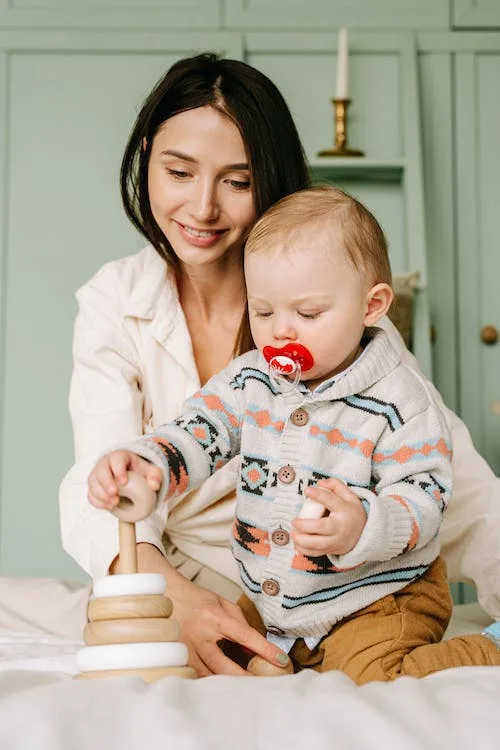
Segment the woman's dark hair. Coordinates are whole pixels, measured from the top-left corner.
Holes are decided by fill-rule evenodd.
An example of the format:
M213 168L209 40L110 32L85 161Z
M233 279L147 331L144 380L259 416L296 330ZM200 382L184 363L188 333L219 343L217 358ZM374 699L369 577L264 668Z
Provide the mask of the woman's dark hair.
M248 64L237 60L223 59L213 53L205 53L180 60L172 66L156 85L143 104L132 130L122 161L120 178L122 199L126 214L139 231L168 263L176 268L177 260L174 252L152 215L148 191L148 168L153 138L164 122L175 115L188 110L209 105L227 115L239 128L247 154L251 176L253 195L257 218L276 201L309 185L309 175L301 142L289 109L281 93L268 77ZM244 344L246 324L242 324L237 349L247 349L250 341Z

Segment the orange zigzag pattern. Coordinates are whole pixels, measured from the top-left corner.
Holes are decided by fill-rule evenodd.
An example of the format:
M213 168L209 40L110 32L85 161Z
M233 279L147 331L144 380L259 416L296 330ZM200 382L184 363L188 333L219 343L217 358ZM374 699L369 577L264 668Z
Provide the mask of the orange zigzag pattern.
M249 418L253 419L260 428L266 428L271 427L278 432L282 432L284 428L284 421L281 420L273 421L272 416L268 410L253 410L247 409L246 414Z
M328 441L332 445L344 444L348 445L351 449L357 449L367 458L371 458L375 446L374 442L367 439L361 441L356 438L347 438L339 429L335 428L327 431L323 430L317 425L311 425L310 430L310 434L315 437L320 436L324 436Z
M416 456L420 455L425 456L429 456L433 451L437 451L447 458L451 457L452 453L445 440L442 438L435 443L426 443L419 448L413 448L409 446L401 446L398 450L391 454L377 453L373 454L373 461L377 463L383 463L389 461L395 461L400 464L406 463Z
M237 418L233 413L228 410L220 398L214 394L203 394L200 391L191 398L195 399L201 399L210 410L216 412L220 412L228 417L229 422L232 427L237 428L240 426L239 420Z

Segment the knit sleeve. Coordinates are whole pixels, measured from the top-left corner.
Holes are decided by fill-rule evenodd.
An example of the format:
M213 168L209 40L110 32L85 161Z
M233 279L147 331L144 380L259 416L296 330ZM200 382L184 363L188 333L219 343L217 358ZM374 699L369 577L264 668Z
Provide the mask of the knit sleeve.
M362 500L367 512L367 523L356 546L348 554L330 557L331 561L338 567L350 567L368 562L389 560L403 553L423 548L437 535L445 508L452 491L451 441L444 418L432 401L427 408L398 426L389 425L375 447L372 458L372 487L368 489L361 487L349 487Z
M209 380L205 386L184 402L180 416L171 423L166 424L134 441L115 447L132 451L158 466L163 471L163 480L158 497L158 504L175 496L196 488L239 453L243 410L241 393L231 387L234 367L230 366Z

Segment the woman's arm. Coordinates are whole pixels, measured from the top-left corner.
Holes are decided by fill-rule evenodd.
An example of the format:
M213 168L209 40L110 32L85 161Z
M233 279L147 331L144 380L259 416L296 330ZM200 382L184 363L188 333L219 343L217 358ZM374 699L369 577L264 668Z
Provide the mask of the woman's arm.
M123 325L123 318L117 293L110 282L111 272L105 268L78 293L79 310L75 324L73 346L73 370L70 391L70 411L73 427L76 462L62 482L59 494L61 531L63 547L92 578L103 577L118 552L117 520L111 515L91 507L87 497L87 479L97 457L119 440L135 438L143 432L143 395L141 387L141 372L137 352ZM167 518L167 508L162 506L149 518L137 525L137 540L151 543L162 550L162 536Z

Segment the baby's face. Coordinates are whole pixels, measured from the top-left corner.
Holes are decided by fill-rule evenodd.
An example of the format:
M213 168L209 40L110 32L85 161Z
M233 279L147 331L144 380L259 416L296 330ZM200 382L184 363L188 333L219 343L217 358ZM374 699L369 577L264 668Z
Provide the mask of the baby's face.
M331 243L331 236L323 239L320 234L314 237L309 248L300 239L293 248L284 250L280 247L249 253L245 258L245 272L251 329L255 343L261 352L266 347L280 349L286 345L300 344L312 354L313 366L304 371L301 378L313 387L346 368L356 358L366 319L370 286L359 272L342 253L323 248L324 241Z

